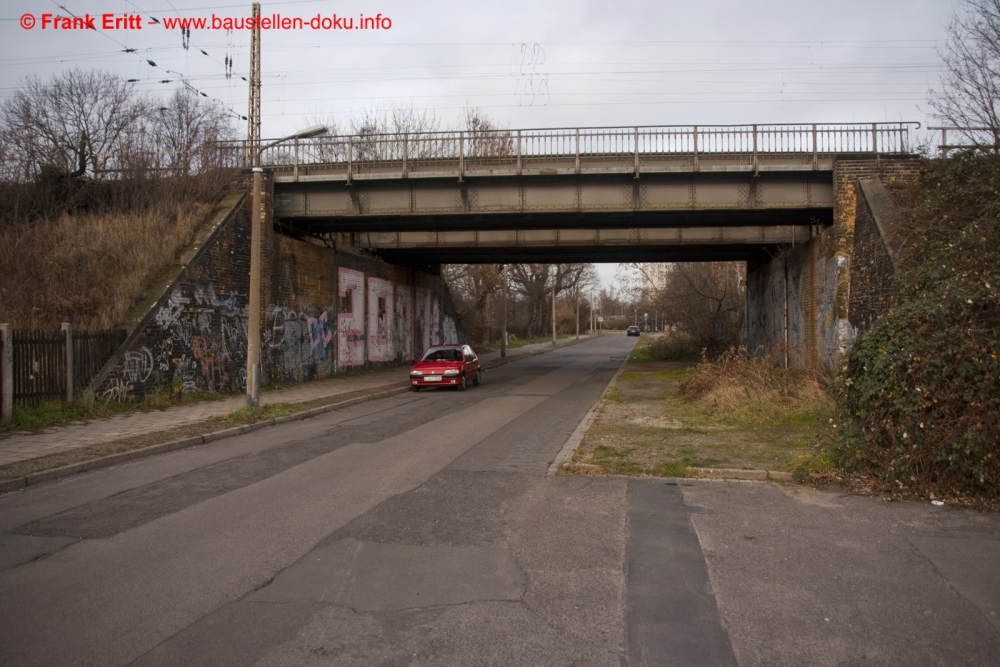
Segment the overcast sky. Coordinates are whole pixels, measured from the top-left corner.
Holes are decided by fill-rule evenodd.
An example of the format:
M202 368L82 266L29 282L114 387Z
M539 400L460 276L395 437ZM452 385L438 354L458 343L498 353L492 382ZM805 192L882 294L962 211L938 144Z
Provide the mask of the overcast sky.
M783 0L741 1L539 0L415 2L411 0L288 0L261 3L263 16L330 17L388 16L392 28L377 31L271 30L262 34L262 136L283 137L323 117L345 125L349 116L378 107L409 106L433 111L443 128L456 125L463 108L479 107L501 125L513 128L638 125L918 121L928 126L927 90L936 86L941 67L937 53L954 5L948 0ZM136 80L139 89L168 96L182 79L240 115L246 115L249 35L246 31L193 30L187 50L180 31L163 28L166 17L247 17L250 4L222 0L4 0L0 23L0 100L9 96L27 75L43 78L75 67L107 69ZM142 30L57 31L41 28L43 12L63 16L138 13L144 17ZM21 27L22 14L31 14L37 22L31 31ZM231 77L227 78L226 57L235 61ZM148 26L150 16L162 23Z

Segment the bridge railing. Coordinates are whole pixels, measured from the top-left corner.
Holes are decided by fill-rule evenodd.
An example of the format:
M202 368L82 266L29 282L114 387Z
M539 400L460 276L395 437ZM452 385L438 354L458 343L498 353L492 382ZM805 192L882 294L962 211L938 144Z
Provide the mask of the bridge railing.
M717 126L675 126L562 128L339 136L297 140L266 149L262 154L262 164L281 170L324 165L348 175L385 172L450 172L477 171L495 166L529 169L572 159L577 169L586 168L587 163L620 159L624 167L657 157L680 157L719 156L739 154L758 156L793 155L824 155L844 153L899 154L910 152L910 131L920 123L902 122L896 123L804 124ZM242 143L231 147L242 151Z

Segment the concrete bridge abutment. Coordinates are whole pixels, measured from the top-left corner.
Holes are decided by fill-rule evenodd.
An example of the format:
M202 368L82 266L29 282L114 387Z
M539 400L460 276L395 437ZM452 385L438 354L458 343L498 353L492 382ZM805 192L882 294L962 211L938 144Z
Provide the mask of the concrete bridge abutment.
M444 279L431 272L397 266L333 241L291 236L274 231L272 175L265 170L260 201L264 216L253 216L252 178L247 172L237 188L247 194L234 193L206 224L192 247L182 252L183 267L163 281L158 293L130 326L127 340L88 388L89 396L100 401L136 401L156 392L177 396L190 392L242 393L246 388L249 307L251 219L261 219L261 362L263 383L293 383L328 377L350 370L409 363L431 344L465 342L460 321Z
M857 332L856 318L851 314L852 284L858 282L854 274L867 276L865 269L873 260L867 251L856 252L854 236L859 213L864 217L866 202L859 198L859 179L877 179L884 184L917 179L921 160L917 157L885 157L864 159L853 157L835 160L833 170L833 224L826 227L813 225L811 237L805 243L780 247L768 261L747 263L745 345L750 351L769 355L784 364L831 370L836 368L839 357L849 348Z

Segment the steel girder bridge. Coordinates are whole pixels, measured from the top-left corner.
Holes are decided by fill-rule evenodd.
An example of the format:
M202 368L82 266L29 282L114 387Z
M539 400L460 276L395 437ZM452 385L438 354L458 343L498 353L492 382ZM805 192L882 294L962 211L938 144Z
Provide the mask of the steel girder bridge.
M417 266L445 263L766 260L778 247L806 242L833 222L834 170L837 160L907 155L910 151L910 132L918 123L575 128L324 137L298 141L265 151L262 164L274 173L274 217L277 228L288 235L318 237L364 249L396 264Z

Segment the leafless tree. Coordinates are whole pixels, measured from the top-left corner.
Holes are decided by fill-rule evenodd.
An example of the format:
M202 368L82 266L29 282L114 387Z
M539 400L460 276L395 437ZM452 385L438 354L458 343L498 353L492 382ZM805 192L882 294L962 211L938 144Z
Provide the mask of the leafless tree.
M667 273L665 288L660 293L655 305L665 313L667 321L674 324L682 335L686 335L713 352L718 352L738 343L741 330L745 299L744 268L742 264L731 262L708 262L704 263L676 263L671 265Z
M577 288L596 282L596 273L592 264L569 263L565 264L515 264L510 267L511 291L523 301L526 308L526 336L531 337L546 332L551 325L551 293L554 288L557 296L568 291L574 293Z
M949 40L940 53L946 68L941 80L941 90L931 90L930 106L943 121L958 128L983 128L978 130L970 129L964 132L966 139L977 145L990 147L994 151L1000 150L1000 116L997 105L1000 94L1000 0L963 0L964 9L954 15L948 28Z
M502 283L502 269L499 265L485 264L464 265L445 265L443 272L444 277L448 284L461 316L464 329L471 340L489 343L490 333L495 317L494 306L501 295Z
M0 108L1 139L10 146L6 156L5 173L14 180L25 181L38 177L46 167L64 173L82 172L94 175L100 170L104 156L129 154L149 147L149 134L145 131L150 107L148 100L135 92L132 85L112 72L72 70L56 76L46 84L36 77L29 77Z
M152 127L156 149L162 157L161 164L177 175L189 175L203 168L217 167L220 156L215 147L221 142L235 139L237 132L229 112L220 106L206 102L196 94L184 88L179 88L166 104L157 108L153 118Z

